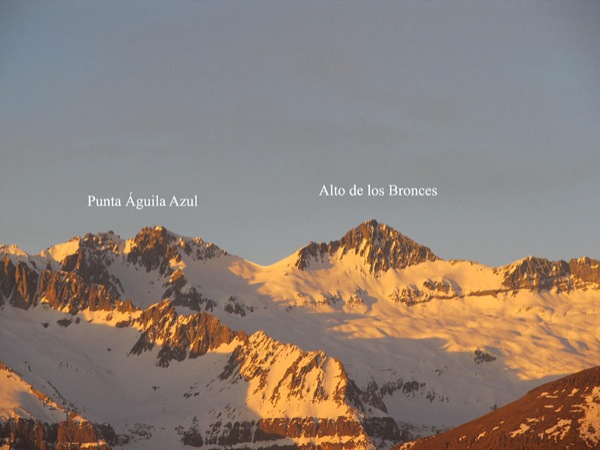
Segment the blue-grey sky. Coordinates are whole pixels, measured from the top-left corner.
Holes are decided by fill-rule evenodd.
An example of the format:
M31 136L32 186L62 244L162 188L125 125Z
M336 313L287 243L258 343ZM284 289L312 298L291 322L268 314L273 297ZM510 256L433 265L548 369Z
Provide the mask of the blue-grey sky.
M373 218L390 225L448 259L472 259L495 267L529 255L560 259L587 255L600 259L600 178L600 3L596 1L473 1L188 1L184 0L0 1L0 243L15 243L31 253L80 234L112 230L128 239L144 225L163 225L183 235L202 237L235 254L265 265L277 261L309 242L336 239L361 222ZM439 192L436 198L323 198L318 195L322 185L435 186ZM131 191L134 197L199 196L199 208L88 208L87 195L121 198L124 204Z

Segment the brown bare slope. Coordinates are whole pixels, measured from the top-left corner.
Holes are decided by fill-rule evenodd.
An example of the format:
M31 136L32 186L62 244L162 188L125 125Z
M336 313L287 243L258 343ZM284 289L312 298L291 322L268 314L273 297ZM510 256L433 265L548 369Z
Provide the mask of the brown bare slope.
M567 376L556 381L545 384L527 393L524 397L482 417L438 435L394 447L398 450L447 450L460 449L483 450L541 450L558 449L571 450L600 449L600 367L595 367Z

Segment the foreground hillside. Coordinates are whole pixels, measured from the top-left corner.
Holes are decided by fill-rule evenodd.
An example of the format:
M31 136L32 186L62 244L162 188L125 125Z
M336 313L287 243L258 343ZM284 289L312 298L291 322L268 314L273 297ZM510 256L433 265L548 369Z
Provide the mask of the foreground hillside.
M533 450L562 449L569 450L600 449L600 367L594 367L543 385L527 393L524 397L472 422L462 425L442 434L406 444L396 447L397 450L437 450L441 449L504 450L524 449Z

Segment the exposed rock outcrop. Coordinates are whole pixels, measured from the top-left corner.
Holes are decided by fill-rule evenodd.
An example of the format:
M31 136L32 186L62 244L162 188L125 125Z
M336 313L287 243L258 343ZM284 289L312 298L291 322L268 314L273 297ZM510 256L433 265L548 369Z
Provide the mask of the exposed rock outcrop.
M74 314L80 311L87 309L91 311L107 311L132 312L136 309L130 300L121 300L113 296L110 292L104 285L91 283L87 283L82 277L75 273L59 272L53 272L46 269L41 274L38 292L38 297L46 302L54 309L65 311Z
M326 243L311 243L298 251L298 258L296 262L296 267L302 270L309 268L312 261L319 261L328 255L332 256L340 250L342 259L345 254L353 253L362 257L368 266L371 273L384 272L390 269L402 269L408 266L419 264L426 261L433 261L438 259L429 248L418 244L387 225L381 224L374 220L370 220L349 231L346 235L339 240Z
M66 256L61 263L61 270L68 272L76 272L85 282L104 285L110 291L113 296L118 297L122 289L118 280L111 276L108 269L112 263L112 258L119 246L118 237L111 233L103 233L95 235L89 233L79 240L79 246L76 253Z
M174 305L187 307L195 311L212 311L216 305L215 301L205 297L193 286L189 286L188 281L183 273L180 269L177 269L171 276L169 280L162 286L166 288L162 296L162 299L171 299Z
M143 266L148 272L155 269L159 269L160 274L163 275L169 270L169 261L173 259L176 261L180 260L180 256L175 245L176 239L174 235L170 233L163 227L144 227L134 238L133 245L127 257L128 261Z
M165 300L160 303L152 306L142 312L140 316L133 323L142 330L141 336L130 352L130 354L139 354L144 351L153 349L154 344L160 345L157 366L168 367L171 360L181 361L187 357L194 358L205 354L210 350L217 348L223 344L228 344L237 337L243 340L248 339L245 333L232 331L213 316L204 312L188 316L179 316L172 301Z
M233 446L242 446L237 448L244 448L242 444L259 445L261 449L335 449L375 449L370 437L384 435L393 437L395 442L402 441L404 436L398 431L396 423L390 418L369 419L362 422L347 417L327 418L301 417L291 418L269 418L256 421L226 422L217 422L208 430L203 431L196 428L192 428L188 430L180 430L181 442L185 445L193 447L216 445L228 447ZM295 444L292 439L297 439L307 443L301 444Z
M409 306L430 301L436 299L442 300L455 298L463 295L461 288L454 283L447 280L435 280L427 279L419 286L412 284L402 288L396 288L388 297L396 303L403 303Z
M112 445L117 443L117 435L109 425L96 426L90 422L68 420L55 424L42 423L32 419L12 418L0 424L0 446L7 445L11 448L25 450L73 450L83 448L93 450L110 450ZM106 438L100 430L104 430Z
M496 272L502 273L504 278L503 284L506 288L514 290L522 289L533 290L555 290L559 292L569 292L575 289L600 288L600 261L584 257L577 259L571 259L568 263L564 260L554 261L530 256L512 264L496 269Z
M0 294L12 305L26 310L42 300L48 303L52 308L73 313L86 309L111 311L132 312L135 308L130 300L123 301L114 296L103 284L96 284L86 280L77 273L64 271L54 272L49 269L45 269L39 274L26 263L19 261L15 266L9 258L5 257L2 260L2 270L0 274Z
M585 288L586 285L591 285L596 287L600 287L600 261L587 257L583 257L578 259L571 259L569 262L569 268L574 280L574 288Z
M17 262L16 267L9 257L4 256L2 260L2 266L0 274L0 301L7 299L11 305L24 309L28 308L34 303L37 290L39 275L28 265L21 261Z
M566 291L570 290L572 285L569 277L570 273L569 265L564 261L550 261L544 258L528 257L510 265L504 274L503 285L511 289L549 290L555 287Z
M136 236L133 241L133 244L127 257L128 261L142 266L148 271L158 269L161 275L174 272L170 267L171 261L176 262L181 261L181 251L196 260L212 259L228 254L215 245L204 241L200 238L184 239L170 232L162 226L151 227L144 227Z

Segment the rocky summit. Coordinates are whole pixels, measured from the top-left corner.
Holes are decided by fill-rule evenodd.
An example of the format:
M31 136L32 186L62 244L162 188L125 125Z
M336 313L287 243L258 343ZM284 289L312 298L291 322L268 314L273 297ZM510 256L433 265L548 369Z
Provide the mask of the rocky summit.
M415 265L427 261L435 261L437 258L429 248L422 246L385 224L380 224L375 220L370 220L347 232L341 239L327 243L316 243L312 242L298 251L298 259L295 266L302 270L309 268L312 261L321 261L325 258L332 257L342 258L347 254L352 253L360 256L369 268L370 273L384 272L390 269L402 269L410 265Z

